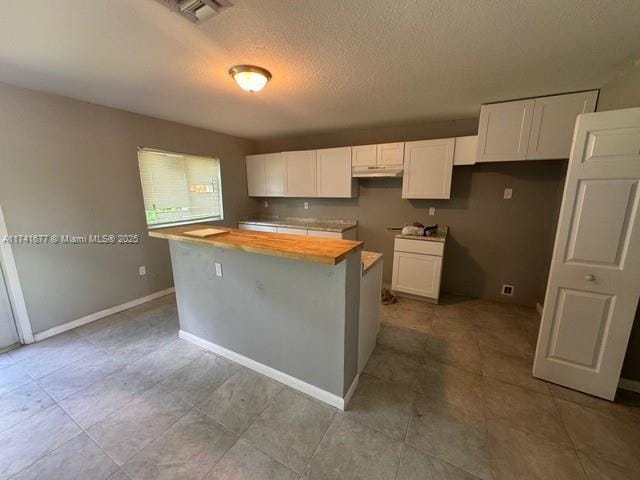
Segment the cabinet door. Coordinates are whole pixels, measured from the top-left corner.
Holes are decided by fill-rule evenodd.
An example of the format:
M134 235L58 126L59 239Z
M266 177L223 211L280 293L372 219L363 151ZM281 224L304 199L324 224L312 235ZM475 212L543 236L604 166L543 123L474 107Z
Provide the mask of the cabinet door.
M569 158L574 128L577 116L582 113L591 113L595 111L598 92L592 91L546 97L535 99L531 131L528 144L527 159L535 160L540 159L554 159Z
M288 234L306 236L308 233L306 229L293 228L287 227L277 227L277 232L280 233L284 233Z
M267 190L267 196L285 196L286 192L286 171L285 164L282 153L264 154Z
M405 142L405 150L404 171L402 187L402 198L413 199L450 198L451 181L455 138L445 139L409 142Z
M404 142L393 143L377 145L377 165L382 166L403 166L404 157Z
M343 197L352 197L351 156L351 147L343 147L339 148L323 149L317 151L317 196L338 198Z
M297 197L316 197L316 150L308 151L284 152L283 157L285 162L286 178L286 195Z
M454 160L453 165L472 165L476 163L477 147L478 135L473 136L456 137L455 142Z
M248 196L266 196L267 192L264 155L251 155L246 157L246 166L247 180Z
M392 281L392 288L393 290L436 299L439 297L440 284L442 261L442 257L402 252L394 252L394 257Z
M478 149L477 162L513 161L526 159L535 99L517 101L500 103L481 106L479 129Z
M376 166L377 156L377 145L362 145L352 147L352 166Z

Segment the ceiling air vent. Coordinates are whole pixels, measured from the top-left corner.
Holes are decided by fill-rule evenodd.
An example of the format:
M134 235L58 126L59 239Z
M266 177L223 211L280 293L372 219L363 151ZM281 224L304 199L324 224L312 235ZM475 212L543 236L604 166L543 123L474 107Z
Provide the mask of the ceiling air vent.
M180 14L195 23L200 23L208 19L233 5L230 0L158 0L162 3L167 6L172 10Z

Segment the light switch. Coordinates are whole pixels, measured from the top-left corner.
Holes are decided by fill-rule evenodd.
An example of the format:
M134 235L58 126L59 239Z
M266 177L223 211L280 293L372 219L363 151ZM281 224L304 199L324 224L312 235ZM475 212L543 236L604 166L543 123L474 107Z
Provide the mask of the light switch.
M505 188L504 193L503 199L511 199L512 197L512 189L510 188Z
M215 265L215 270L217 278L218 277L222 277L223 276L222 269L222 265L219 263L217 262L213 265Z
M430 207L428 211L429 216L434 216L435 214L435 207Z

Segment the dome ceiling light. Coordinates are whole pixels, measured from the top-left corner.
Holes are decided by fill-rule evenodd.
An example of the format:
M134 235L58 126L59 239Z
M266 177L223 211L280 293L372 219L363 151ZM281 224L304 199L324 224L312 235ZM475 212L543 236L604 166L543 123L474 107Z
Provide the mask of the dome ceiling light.
M267 70L258 66L246 65L237 65L229 68L229 73L241 89L250 92L257 92L263 89L273 75Z

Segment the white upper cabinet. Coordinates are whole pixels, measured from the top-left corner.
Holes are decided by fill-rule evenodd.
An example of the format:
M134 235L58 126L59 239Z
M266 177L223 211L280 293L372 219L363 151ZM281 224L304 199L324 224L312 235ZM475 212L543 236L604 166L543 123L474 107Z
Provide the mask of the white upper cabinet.
M346 198L352 197L354 189L351 173L352 147L342 147L338 148L323 149L317 151L317 196L321 197Z
M573 131L577 114L595 112L598 91L583 92L485 105L481 107L477 156L477 162L490 162L568 158L573 135Z
M304 151L285 152L282 154L284 159L286 174L286 196L301 197L312 197L316 196L316 150Z
M404 142L372 145L362 145L352 147L352 166L355 167L394 166L402 167L404 159Z
M576 119L579 114L595 112L598 91L590 91L571 94L546 97L536 99L534 109L531 131L528 144L527 159L533 160L542 159L552 159L569 158L570 151Z
M267 189L265 165L265 155L250 155L246 157L246 161L248 196L267 196Z
M282 153L273 153L264 155L265 171L268 196L286 196L286 171L284 159Z
M477 147L478 135L472 136L456 137L455 142L454 163L453 161L454 166L459 165L472 165L476 163Z
M404 153L404 173L402 185L402 198L411 199L427 199L450 198L451 181L455 143L455 138L434 140L406 142Z
M352 166L356 167L357 166L367 167L368 166L375 166L377 161L377 145L361 145L352 147Z
M533 116L535 100L530 99L510 102L482 105L480 114L478 148L477 162L483 162L526 160L529 135Z
M396 143L381 144L377 145L377 166L403 166L404 157L404 142Z

